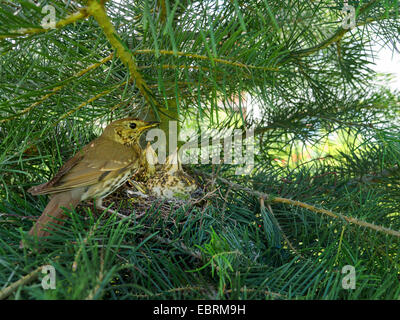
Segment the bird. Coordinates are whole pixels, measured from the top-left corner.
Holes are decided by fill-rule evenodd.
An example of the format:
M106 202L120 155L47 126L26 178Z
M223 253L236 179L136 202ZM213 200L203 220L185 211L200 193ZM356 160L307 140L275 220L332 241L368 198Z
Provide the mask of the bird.
M139 143L140 136L147 129L157 126L160 122L149 122L133 118L124 118L110 123L99 137L85 146L63 165L50 181L33 187L27 191L33 195L51 194L51 198L41 215L28 234L40 238L50 235L51 225L62 225L66 217L63 208L74 209L79 203L88 199L95 199L96 208L114 213L114 211L103 206L101 200L117 189L133 176L140 173L146 161L143 157L143 151ZM23 247L22 240L19 247Z

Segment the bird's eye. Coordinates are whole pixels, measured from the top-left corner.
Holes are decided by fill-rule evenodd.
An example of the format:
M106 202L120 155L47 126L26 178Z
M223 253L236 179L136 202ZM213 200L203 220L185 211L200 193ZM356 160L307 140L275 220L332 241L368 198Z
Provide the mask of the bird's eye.
M136 123L130 123L130 125L129 125L131 129L135 129L136 127Z

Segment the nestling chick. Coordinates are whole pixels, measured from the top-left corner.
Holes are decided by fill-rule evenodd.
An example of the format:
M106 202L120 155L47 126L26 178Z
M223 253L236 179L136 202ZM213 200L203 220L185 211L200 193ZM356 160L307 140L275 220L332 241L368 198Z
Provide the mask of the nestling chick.
M170 199L188 199L191 193L197 189L197 186L195 180L183 170L177 151L169 156L168 156L164 165L159 164L157 156L149 143L144 151L144 157L147 163L143 166L146 168L146 172L141 177L147 182L145 183L146 189L146 194L157 198Z
M63 165L53 179L43 184L31 188L27 191L34 195L51 194L51 199L38 220L28 234L40 237L49 235L50 223L61 224L66 217L62 208L74 209L82 201L91 198L96 198L96 207L104 210L113 211L102 206L102 199L114 191L131 177L138 173L143 166L142 150L139 144L140 135L147 129L154 127L159 124L154 122L146 122L138 119L126 118L111 123L106 127L101 136L89 143Z

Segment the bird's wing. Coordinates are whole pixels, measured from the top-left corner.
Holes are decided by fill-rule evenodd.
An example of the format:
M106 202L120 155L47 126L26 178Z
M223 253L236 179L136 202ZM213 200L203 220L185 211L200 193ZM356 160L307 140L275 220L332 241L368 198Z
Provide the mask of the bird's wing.
M78 152L75 156L70 159L62 166L54 177L49 181L45 183L35 186L32 187L27 191L34 195L47 194L50 189L59 182L62 177L67 173L78 163L83 159L84 155L82 152L83 150Z
M72 158L63 165L53 179L46 183L27 190L33 194L41 194L56 193L70 190L74 188L92 185L99 182L108 176L110 177L129 168L139 167L139 156L134 148L126 146L108 139L103 138L94 141L86 146Z

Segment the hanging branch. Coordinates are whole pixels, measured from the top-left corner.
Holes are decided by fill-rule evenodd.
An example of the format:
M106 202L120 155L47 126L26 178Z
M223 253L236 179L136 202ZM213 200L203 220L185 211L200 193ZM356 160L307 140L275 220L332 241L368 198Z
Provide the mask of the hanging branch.
M115 29L105 11L104 5L99 3L95 0L88 0L88 9L89 13L95 18L99 25L102 29L108 40L112 46L116 51L117 56L119 57L124 64L128 66L131 76L136 81L136 85L141 93L149 104L152 106L154 111L158 118L158 113L156 107L159 107L157 102L152 95L150 90L146 82L138 70L134 56L127 50L121 42L118 37Z
M0 40L10 38L10 39L24 36L28 36L36 34L45 33L54 29L50 28L47 29L43 28L20 28L22 29L15 30L15 31L8 34L2 35L0 35ZM86 8L83 8L79 10L79 11L69 15L65 18L57 22L55 27L58 29L62 28L67 25L88 17L89 13Z
M270 202L289 204L295 206L307 209L308 210L326 215L336 219L340 219L350 223L354 224L384 233L398 237L400 237L400 232L381 226L370 223L351 217L349 217L339 213L335 213L331 211L324 209L302 202L295 200L280 197L276 197L269 194L250 189L251 188L244 187L236 183L230 181L221 177L216 177L216 179L236 190L241 190ZM211 177L211 175L194 169L192 170L206 176Z
M291 53L288 58L298 57L302 57L310 55L316 52L324 49L328 47L332 44L341 40L346 33L352 30L351 28L347 28L347 29L340 27L332 36L318 44L312 47L296 51ZM367 11L376 3L381 0L373 0L368 3L359 10L359 15ZM365 21L357 23L356 27L364 25L371 23L375 21L375 19L366 19Z

